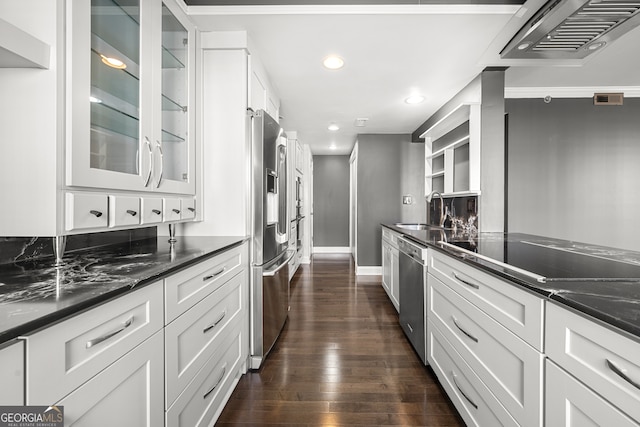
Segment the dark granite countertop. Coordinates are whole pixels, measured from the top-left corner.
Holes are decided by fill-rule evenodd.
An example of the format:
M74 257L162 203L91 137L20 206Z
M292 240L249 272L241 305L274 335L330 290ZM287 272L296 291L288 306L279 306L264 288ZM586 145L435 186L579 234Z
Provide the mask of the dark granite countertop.
M168 275L245 242L246 237L179 237L172 247L166 236L66 253L61 265L56 267L54 258L35 259L0 265L0 344L14 338L37 330L130 291L154 282Z
M417 243L451 255L467 263L563 305L570 307L640 339L640 253L637 252L519 233L478 233L473 235L430 227L424 230L409 230L390 224L382 225Z

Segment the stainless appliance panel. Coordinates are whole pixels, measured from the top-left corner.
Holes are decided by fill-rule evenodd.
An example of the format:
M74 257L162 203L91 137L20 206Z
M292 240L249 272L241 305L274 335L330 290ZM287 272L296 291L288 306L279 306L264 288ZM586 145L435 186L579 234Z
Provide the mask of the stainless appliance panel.
M277 259L265 266L252 266L252 273L253 278L252 301L261 303L252 305L252 332L251 355L251 369L258 369L276 341L287 319L289 303L289 262L294 255L294 251L288 251L280 255Z
M402 239L398 239L399 255L399 299L400 305L399 321L401 326L423 363L427 364L426 353L426 318L425 303L426 287L425 277L426 273L424 264L421 258L422 249Z

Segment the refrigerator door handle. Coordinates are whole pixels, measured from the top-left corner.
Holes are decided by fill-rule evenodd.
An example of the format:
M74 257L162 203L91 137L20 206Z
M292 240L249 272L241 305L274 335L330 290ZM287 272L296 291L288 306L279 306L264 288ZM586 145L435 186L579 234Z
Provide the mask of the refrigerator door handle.
M286 266L293 257L296 251L288 250L287 249L285 257L283 257L283 261L279 264L278 264L272 269L267 270L262 273L263 277L268 277L275 276L282 268Z

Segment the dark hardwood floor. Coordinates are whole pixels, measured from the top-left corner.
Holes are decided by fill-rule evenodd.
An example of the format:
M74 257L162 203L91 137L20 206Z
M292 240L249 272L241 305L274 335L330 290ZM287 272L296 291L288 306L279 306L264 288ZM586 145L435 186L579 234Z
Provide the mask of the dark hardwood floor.
M381 285L379 276L355 276L353 264L349 255L314 255L312 265L302 265L292 280L289 318L277 343L259 371L251 371L243 376L216 425L271 426L464 426L463 422L439 385L432 371L421 363L398 324L398 316Z

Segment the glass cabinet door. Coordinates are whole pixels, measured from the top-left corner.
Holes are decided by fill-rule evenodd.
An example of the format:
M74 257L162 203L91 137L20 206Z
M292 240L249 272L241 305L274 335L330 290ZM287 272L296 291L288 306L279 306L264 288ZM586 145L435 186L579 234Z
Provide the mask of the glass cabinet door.
M106 170L139 176L140 136L139 104L140 85L139 81L140 61L140 7L139 0L91 0L91 78L90 101L90 168Z
M187 107L189 100L189 31L163 2L162 7L161 55L161 129L160 142L156 141L160 155L162 164L160 172L161 176L157 178L157 185L160 190L171 191L189 184L192 180L189 169L191 165L189 131L189 111Z

